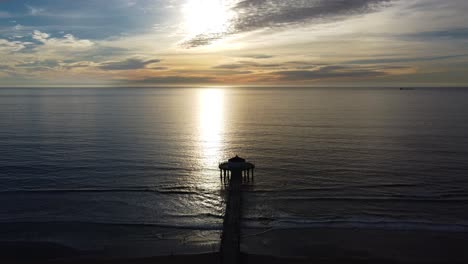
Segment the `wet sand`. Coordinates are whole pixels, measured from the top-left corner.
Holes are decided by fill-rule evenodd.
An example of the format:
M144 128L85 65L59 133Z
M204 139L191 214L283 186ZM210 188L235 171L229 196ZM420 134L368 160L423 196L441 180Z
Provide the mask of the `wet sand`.
M294 264L311 263L389 263L408 264L431 263L468 263L468 254L466 250L468 243L468 233L423 231L411 231L351 229L298 229L265 231L255 230L244 231L242 241L242 263L267 263L271 264L290 263ZM0 263L58 263L73 264L82 263L101 264L114 263L118 264L137 263L203 263L207 264L220 262L219 253L211 253L191 255L180 255L160 256L144 258L105 258L52 243L12 242L0 242Z
M355 263L371 263L377 260L382 263L468 263L468 233L460 232L451 232L412 230L387 230L332 228L316 228L312 229L288 229L267 231L255 230L244 231L241 250L248 254L268 255L278 257L292 257L306 259L313 259L315 263Z

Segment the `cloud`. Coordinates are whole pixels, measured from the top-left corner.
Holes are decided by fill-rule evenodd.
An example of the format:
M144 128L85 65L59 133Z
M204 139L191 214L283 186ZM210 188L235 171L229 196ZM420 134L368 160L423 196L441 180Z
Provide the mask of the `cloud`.
M224 64L215 66L212 68L219 69L237 69L242 68L245 66L241 64L237 64L237 63L235 64Z
M22 50L26 48L27 46L33 44L29 42L15 41L11 41L3 39L0 39L0 52L17 52Z
M15 25L13 28L15 29L13 30L20 31L24 29L24 26L20 24Z
M440 31L429 31L416 33L412 34L408 34L403 36L405 38L415 39L430 40L439 39L454 40L459 39L464 40L468 39L468 28L457 28L455 29L451 29Z
M41 32L42 31L34 30L32 34L32 38L40 42L45 43L50 36L49 34Z
M267 59L275 57L273 55L261 54L249 54L240 56L239 57L255 59Z
M244 0L237 4L234 8L239 15L234 26L237 31L250 31L268 27L276 27L300 23L311 20L326 20L343 16L347 16L357 14L364 14L374 11L380 3L389 2L386 0L349 0L345 1L341 0L315 1L293 0L289 1L275 0Z
M162 70L160 71L164 70L168 70L170 68L161 66L154 66L156 67L151 67L148 69L155 70Z
M58 61L57 60L47 59L48 60L43 60L31 61L20 63L15 65L16 67L25 68L46 68L51 69L59 66L60 65Z
M0 18L8 18L12 17L10 13L4 11L0 11Z
M123 61L114 61L102 63L99 67L100 69L107 70L131 70L142 69L146 68L146 67L151 64L158 63L161 61L159 59L145 60L135 58L131 58Z
M293 69L306 70L313 69L322 66L327 66L327 65L314 62L306 61L289 61L284 64Z
M202 34L198 35L191 39L180 44L184 47L188 48L192 48L202 46L208 45L217 40L221 39L230 34L231 33L225 32L221 32L223 33L214 33Z
M186 70L177 69L179 70L173 70L172 72L176 75L184 76L185 75L192 76L196 74L198 76L214 76L218 77L222 76L227 77L225 76L240 75L244 75L253 73L254 72L245 70L225 69L213 69L209 70L201 69L194 70L190 69L189 70L185 69Z
M281 28L300 25L306 23L325 23L348 18L350 16L370 13L377 10L387 3L392 2L392 0L336 0L318 1L296 0L285 1L283 0L243 0L234 5L231 10L235 13L229 24L228 29L222 32L218 32L205 34L201 34L183 43L183 46L190 48L209 44L226 36L241 33L267 29Z
M0 71L13 70L13 68L9 66L5 65L0 65Z
M108 46L108 43L97 43L91 47L93 48L88 49L78 50L73 50L73 56L67 58L74 62L78 60L81 61L99 61L104 62L110 60L109 58L113 59L117 57L121 58L125 58L133 52L128 48L124 48Z
M32 38L48 47L53 48L65 48L82 49L86 49L91 47L95 44L92 41L84 39L79 39L71 34L66 34L61 38L53 38L50 34L42 32L38 30L34 30L32 34Z
M69 62L65 64L64 63L64 68L69 69L75 69L84 68L93 67L97 66L97 64L93 62L89 61L78 61L76 62L72 61L74 62Z
M283 71L273 72L273 75L276 75L280 80L285 81L308 81L328 79L347 79L364 78L381 77L387 75L384 71L377 70L373 69L363 69L355 67L350 67L335 65L321 67L315 70L305 70L287 71Z
M152 77L134 81L130 81L130 82L140 84L151 84L155 85L160 84L196 84L211 83L217 80L211 77L188 76L162 76L160 77Z
M438 56L428 57L409 57L393 58L371 59L355 60L347 62L347 64L377 64L398 63L413 62L430 61L445 60L449 59L464 58L468 57L468 54L461 54L457 55Z
M265 64L249 61L241 61L236 63L230 64L223 64L215 66L212 68L219 69L231 69L250 68L274 68L283 66L280 64Z
M28 10L30 15L35 16L40 15L40 14L45 12L45 9L43 8L34 7L29 5L24 5L26 6Z

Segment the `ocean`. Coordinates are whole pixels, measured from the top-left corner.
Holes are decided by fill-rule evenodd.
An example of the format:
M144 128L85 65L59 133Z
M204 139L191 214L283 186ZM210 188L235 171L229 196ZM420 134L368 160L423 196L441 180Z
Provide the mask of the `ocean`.
M336 228L455 232L468 233L468 88L418 88L414 90L401 90L397 88L253 88L2 88L0 92L0 241L52 242L91 254L119 256L140 256L217 251L222 227L226 191L219 174L218 163L236 155L242 156L256 165L254 182L243 188L242 231L250 236L257 235L252 230L272 230Z

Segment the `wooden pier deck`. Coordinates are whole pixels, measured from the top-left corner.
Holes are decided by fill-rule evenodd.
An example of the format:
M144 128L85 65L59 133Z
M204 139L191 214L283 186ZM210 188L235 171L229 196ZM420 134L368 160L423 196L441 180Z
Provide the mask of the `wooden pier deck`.
M233 170L232 173L229 184L229 192L227 200L226 210L224 218L223 229L220 252L221 258L221 263L226 264L237 264L241 263L240 244L240 230L241 208L242 196L241 198L242 175L242 170Z

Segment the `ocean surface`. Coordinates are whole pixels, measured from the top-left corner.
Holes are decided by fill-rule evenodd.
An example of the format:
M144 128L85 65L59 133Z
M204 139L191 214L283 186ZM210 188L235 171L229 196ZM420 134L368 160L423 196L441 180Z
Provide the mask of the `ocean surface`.
M226 192L219 176L218 163L238 154L256 165L254 182L244 188L242 229L343 228L401 230L426 230L450 232L468 232L468 88L422 88L401 91L397 88L286 88L95 88L62 88L0 89L0 241L20 241L51 242L98 254L147 255L217 251L222 224Z

